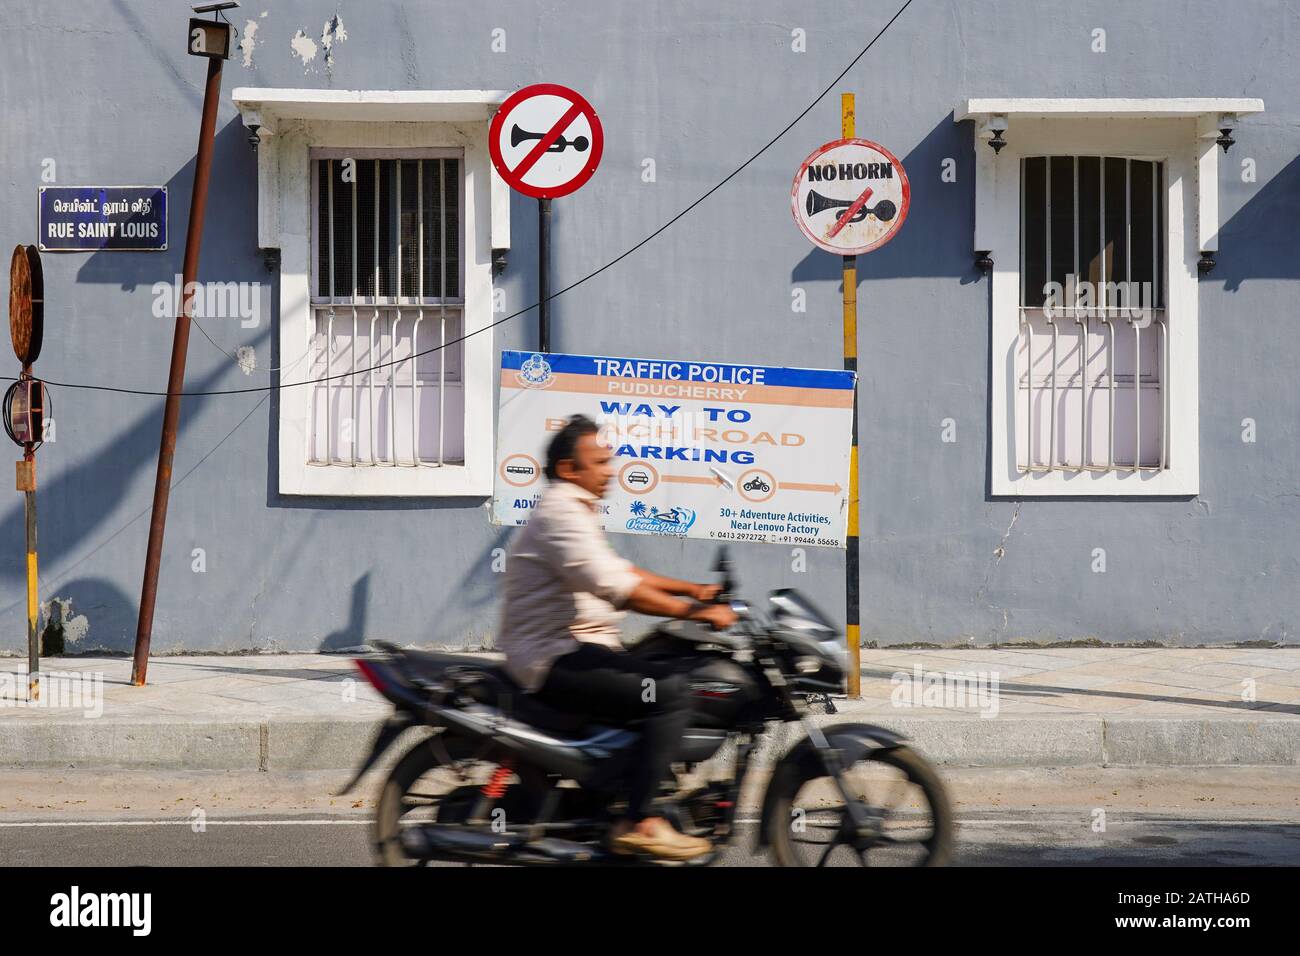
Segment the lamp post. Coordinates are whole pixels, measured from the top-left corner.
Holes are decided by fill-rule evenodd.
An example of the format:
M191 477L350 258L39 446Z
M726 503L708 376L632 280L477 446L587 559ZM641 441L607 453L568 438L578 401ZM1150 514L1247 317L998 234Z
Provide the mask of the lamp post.
M176 319L140 605L131 681L134 686L145 685L173 464L179 419L194 293L207 197L223 63L230 55L231 28L229 23L214 19L209 21L191 17L187 37L187 53L208 59L208 65L183 265L183 301ZM213 13L215 17L240 4L228 1L193 6L195 13Z

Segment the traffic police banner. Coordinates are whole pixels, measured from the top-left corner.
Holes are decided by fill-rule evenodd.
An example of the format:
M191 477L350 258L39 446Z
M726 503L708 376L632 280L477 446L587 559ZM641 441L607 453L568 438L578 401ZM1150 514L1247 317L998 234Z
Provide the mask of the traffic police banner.
M503 351L493 520L500 525L523 525L546 485L543 469L547 444L572 414L586 414L600 426L600 437L615 453L615 477L600 507L605 531L794 545L844 547L848 506L847 493L855 372L705 362Z

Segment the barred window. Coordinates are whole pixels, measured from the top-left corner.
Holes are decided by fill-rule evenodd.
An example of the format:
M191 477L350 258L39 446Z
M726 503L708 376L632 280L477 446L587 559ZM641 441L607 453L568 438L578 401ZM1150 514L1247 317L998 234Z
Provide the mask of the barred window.
M312 384L308 462L324 466L434 467L464 461L464 403L461 343L463 315L461 158L457 150L429 150L399 156L356 150L345 155L336 150L314 157L313 187L315 207L314 268L310 354Z
M1170 326L1165 306L1164 163L1125 156L1031 156L1021 159L1021 208L1020 331L1016 349L1016 463L1020 472L1166 470L1169 466L1169 336L1178 330Z

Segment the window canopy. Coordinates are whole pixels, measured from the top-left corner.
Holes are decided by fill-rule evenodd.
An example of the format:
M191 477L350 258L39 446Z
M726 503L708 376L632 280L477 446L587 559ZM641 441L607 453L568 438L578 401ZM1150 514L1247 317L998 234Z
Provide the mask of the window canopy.
M975 250L992 249L981 223L989 218L980 195L987 197L996 169L996 154L1006 142L1014 137L1017 124L1034 124L1046 121L1091 122L1187 119L1195 122L1189 128L1189 145L1194 137L1197 156L1197 242L1204 256L1202 272L1213 266L1213 255L1218 249L1219 216L1218 201L1218 167L1222 130L1235 128L1239 118L1264 111L1262 99L1199 97L1173 98L967 98L958 101L953 112L954 122L976 121L976 146L991 145L992 149L977 148L977 184ZM1229 136L1224 149L1233 142Z

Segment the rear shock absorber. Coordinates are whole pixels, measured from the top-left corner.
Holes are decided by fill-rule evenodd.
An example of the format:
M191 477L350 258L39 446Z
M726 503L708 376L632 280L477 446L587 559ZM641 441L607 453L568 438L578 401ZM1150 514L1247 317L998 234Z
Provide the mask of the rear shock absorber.
M490 800L499 800L505 793L508 787L508 778L514 770L507 761L495 768L489 781L481 790L482 795Z
M513 770L512 762L507 760L503 762L494 769L488 783L480 788L480 796L476 801L469 821L472 825L479 826L486 825L489 821L489 816L494 806L506 792L509 785L507 781Z

